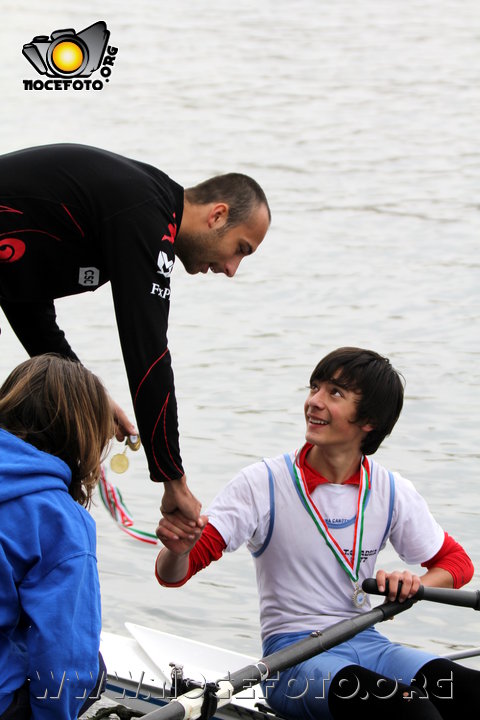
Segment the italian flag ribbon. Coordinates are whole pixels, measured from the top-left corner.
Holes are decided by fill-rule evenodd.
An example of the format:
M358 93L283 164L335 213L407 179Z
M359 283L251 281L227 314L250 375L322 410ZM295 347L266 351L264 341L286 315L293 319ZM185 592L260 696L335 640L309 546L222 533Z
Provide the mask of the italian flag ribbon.
M350 560L331 533L322 515L316 506L308 490L304 475L299 463L300 453L297 453L293 467L296 485L305 508L308 512L327 545L343 569L354 582L358 581L361 558L362 541L364 528L364 517L367 501L371 488L370 468L366 457L362 457L360 468L360 481L357 502L357 507L351 558Z
M101 466L101 478L98 486L101 499L105 507L120 529L130 536L142 542L153 545L159 544L159 541L155 535L138 529L133 527L134 523L133 517L124 503L120 490L106 479L105 467Z

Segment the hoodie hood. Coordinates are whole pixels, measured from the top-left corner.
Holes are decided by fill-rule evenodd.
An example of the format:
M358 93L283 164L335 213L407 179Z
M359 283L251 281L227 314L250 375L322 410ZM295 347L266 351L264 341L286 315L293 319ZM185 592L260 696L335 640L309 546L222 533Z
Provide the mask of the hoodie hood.
M67 492L71 479L71 471L65 462L59 458L39 450L29 443L0 428L0 504L26 495L47 490L63 490Z

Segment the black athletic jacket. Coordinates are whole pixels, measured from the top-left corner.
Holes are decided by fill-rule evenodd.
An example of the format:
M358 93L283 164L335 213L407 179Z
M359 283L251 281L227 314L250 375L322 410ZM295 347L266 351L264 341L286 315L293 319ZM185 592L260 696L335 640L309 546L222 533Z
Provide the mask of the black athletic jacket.
M175 258L175 238L183 213L183 188L154 167L102 150L84 146L61 144L28 149L0 156L0 304L14 331L30 356L53 351L76 359L56 320L54 298L91 291L110 280L120 340L139 430L153 480L160 481L180 478L184 473L179 450L177 411L167 333L170 298L170 276Z

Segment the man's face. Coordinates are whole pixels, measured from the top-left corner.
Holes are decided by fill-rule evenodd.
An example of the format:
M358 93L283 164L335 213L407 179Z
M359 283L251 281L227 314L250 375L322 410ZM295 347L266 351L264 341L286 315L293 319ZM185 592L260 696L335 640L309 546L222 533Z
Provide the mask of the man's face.
M369 425L357 421L357 413L360 397L359 393L352 390L348 390L335 382L335 377L341 373L337 372L331 380L314 381L311 386L304 407L306 423L306 441L316 446L323 447L334 447L359 450L362 442L367 432L373 428Z
M269 227L268 212L266 206L260 205L255 209L247 222L230 228L218 227L215 223L207 229L192 233L185 240L177 253L185 268L189 274L206 273L210 270L215 273L221 273L233 278L242 259L247 256L253 254L263 239Z

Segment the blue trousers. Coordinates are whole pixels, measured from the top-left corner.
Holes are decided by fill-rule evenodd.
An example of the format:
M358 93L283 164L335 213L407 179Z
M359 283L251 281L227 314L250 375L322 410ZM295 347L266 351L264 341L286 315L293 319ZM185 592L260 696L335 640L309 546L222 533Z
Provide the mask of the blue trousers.
M279 678L271 678L263 683L264 694L269 704L277 711L292 718L330 719L331 715L328 708L328 694L331 681L338 672L347 666L358 665L408 686L415 678L416 674L424 665L438 656L394 643L372 627L358 634L350 640L280 673ZM308 636L309 632L269 636L262 647L265 656ZM377 693L383 693L380 685Z

